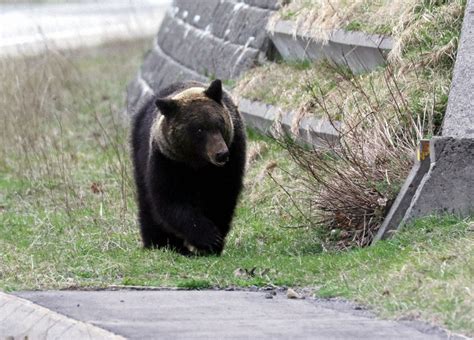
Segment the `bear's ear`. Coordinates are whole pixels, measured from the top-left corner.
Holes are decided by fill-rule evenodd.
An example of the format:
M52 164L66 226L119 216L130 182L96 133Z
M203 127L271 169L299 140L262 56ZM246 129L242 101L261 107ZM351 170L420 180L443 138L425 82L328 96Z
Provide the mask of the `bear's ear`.
M217 80L212 81L208 88L204 91L205 95L219 103L221 103L223 91L222 88L222 83L220 79L215 79Z
M178 106L177 102L175 100L167 98L160 98L156 99L155 103L157 107L164 116L166 116L173 113L177 110Z

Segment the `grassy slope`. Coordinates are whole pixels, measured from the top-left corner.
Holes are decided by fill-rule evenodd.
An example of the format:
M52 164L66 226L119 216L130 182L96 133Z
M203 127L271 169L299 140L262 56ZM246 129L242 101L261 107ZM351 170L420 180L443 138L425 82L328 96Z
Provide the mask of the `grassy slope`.
M361 0L333 0L329 2L313 0L292 0L278 12L276 17L287 20L295 20L305 29L323 28L328 30L335 29L341 29L362 31L377 34L391 34L393 29L398 23L398 18L417 1L411 0L381 0L377 1Z
M22 111L21 100L2 98L1 118L6 127L1 136L0 189L0 290L36 289L118 285L174 286L192 288L263 285L311 286L319 297L341 296L372 305L385 316L412 315L440 323L453 330L474 334L474 326L470 317L473 311L472 284L474 256L473 232L468 230L468 223L451 218L423 220L408 228L394 239L371 248L344 252L325 252L317 230L304 227L305 223L284 193L271 177L287 186L286 190L296 194L297 186L285 171L297 171L284 152L273 142L250 133L252 160L246 182L246 189L238 208L233 228L223 257L187 258L165 250L146 251L141 249L135 213L127 148L127 128L117 123L115 116L123 106L123 89L139 65L145 45L140 43L116 45L68 56L65 63L76 71L50 75L60 80L56 92L41 91L46 101L55 101L54 105L46 110L34 106L34 111L45 115L33 125L27 107L25 121L14 122L11 112ZM236 268L249 269L256 268L254 276L235 276ZM1 70L6 87L12 79L7 77L12 64ZM35 68L38 63L34 60L24 65ZM23 137L19 139L12 138L11 131ZM30 129L20 129L30 123Z

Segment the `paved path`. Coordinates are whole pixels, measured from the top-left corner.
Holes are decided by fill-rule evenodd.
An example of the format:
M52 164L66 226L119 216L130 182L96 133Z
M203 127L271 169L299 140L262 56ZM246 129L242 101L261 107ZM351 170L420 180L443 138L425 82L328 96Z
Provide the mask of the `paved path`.
M97 332L103 330L110 332L107 336L91 334L90 338L114 338L116 334L132 339L287 339L442 339L447 336L437 330L426 333L405 324L371 318L364 310L355 310L353 305L342 303L335 307L312 299L298 300L290 300L281 292L271 299L265 298L266 292L220 291L122 291L66 291L20 292L14 294L31 301L54 311L54 315L61 314L78 321L83 325L97 326L93 330ZM0 336L15 336L9 329L18 331L18 325L35 330L40 335L34 318L24 318L32 312L15 306L10 294L5 301L0 292ZM44 331L48 331L47 315L43 317ZM60 338L74 339L72 335L66 332Z
M90 46L100 44L108 40L119 39L128 39L154 35L157 31L167 8L172 0L135 0L133 1L108 1L92 2L84 1L70 2L63 4L0 4L0 55L37 54L48 48L76 48L82 46Z

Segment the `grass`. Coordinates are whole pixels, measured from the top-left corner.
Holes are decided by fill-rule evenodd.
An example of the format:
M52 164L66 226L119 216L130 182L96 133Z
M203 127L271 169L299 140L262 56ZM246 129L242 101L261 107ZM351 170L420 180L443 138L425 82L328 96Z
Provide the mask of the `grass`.
M334 88L339 81L333 71L332 68L325 64L321 64L317 66L308 60L302 61L282 61L275 63L269 63L253 69L249 70L239 81L234 88L234 92L241 96L249 99L262 101L268 104L276 105L287 111L295 110L302 115L310 113L317 116L321 116L322 112L315 112L312 100L312 93L307 90L307 84L317 84L326 89Z
M124 103L124 88L137 69L148 44L122 42L99 48L64 54L51 53L43 57L0 61L0 119L3 125L0 137L0 289L6 291L33 289L104 287L112 285L141 285L196 289L233 286L244 287L266 285L312 287L315 294L322 297L340 296L371 305L382 315L391 317L412 316L443 325L454 331L474 334L472 319L473 233L472 222L449 217L425 219L407 228L390 241L384 241L371 248L340 252L326 250L323 237L294 205L294 200L300 208L311 203L299 194L302 185L292 178L300 170L274 141L249 131L249 162L244 191L224 253L221 257L184 257L168 250L143 250L140 245L127 145L128 129L119 119Z
M391 35L395 36L406 23L421 13L423 8L435 8L441 4L456 7L463 0L448 0L444 1L432 0L419 1L415 0L380 0L374 1L364 0L290 0L275 14L270 23L271 26L278 20L291 20L296 22L296 31L309 33L318 40L327 41L331 31L339 29L350 31L362 31L371 34ZM431 17L424 17L429 21Z
M360 0L291 0L287 5L283 6L275 16L274 19L292 20L296 21L299 30L309 31L319 38L325 40L329 31L337 29L343 29L351 31L363 31L369 33L390 35L399 22L399 18L406 14L413 6L419 2L412 0L380 0L376 1Z

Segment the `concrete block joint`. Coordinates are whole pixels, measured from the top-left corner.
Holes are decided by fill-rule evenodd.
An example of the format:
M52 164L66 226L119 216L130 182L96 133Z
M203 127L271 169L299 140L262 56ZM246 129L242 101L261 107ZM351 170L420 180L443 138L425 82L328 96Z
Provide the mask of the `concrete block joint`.
M156 45L146 58L135 80L130 83L127 90L127 109L129 116L133 116L139 109L147 97L176 81L194 80L205 81L211 77L220 78L224 80L237 78L241 73L254 66L267 51L270 45L265 29L268 20L274 10L278 8L278 0L247 0L243 2L232 0L217 0L197 1L175 0L172 7L168 12L161 26L156 39Z

